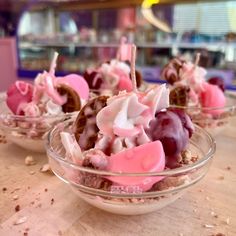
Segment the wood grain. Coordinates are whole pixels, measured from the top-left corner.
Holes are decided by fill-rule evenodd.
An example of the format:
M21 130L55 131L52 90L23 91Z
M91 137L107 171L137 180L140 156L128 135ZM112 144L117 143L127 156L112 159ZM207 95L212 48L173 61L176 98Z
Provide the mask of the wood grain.
M191 188L184 196L171 205L156 212L150 214L138 216L125 216L113 215L94 208L85 203L72 193L68 186L60 181L56 176L48 173L40 173L40 167L47 162L47 155L31 153L9 143L0 145L0 235L13 236L24 235L41 236L54 236L59 235L63 236L92 235L143 235L178 236L182 235L201 236L206 236L215 235L221 233L228 236L232 236L236 235L236 128L236 118L232 123L225 131L222 135L216 138L217 144L217 151L213 162L209 172L205 178L199 183ZM27 155L32 155L38 164L31 166L26 166L23 161ZM13 224L16 219L23 216L27 218L26 222L18 225ZM20 211L15 212L16 205L20 205ZM15 195L19 195L17 200L12 199ZM206 228L205 225L210 225L214 228ZM36 172L34 174L30 173L32 171ZM4 192L3 188L8 188ZM52 198L54 199L53 205Z

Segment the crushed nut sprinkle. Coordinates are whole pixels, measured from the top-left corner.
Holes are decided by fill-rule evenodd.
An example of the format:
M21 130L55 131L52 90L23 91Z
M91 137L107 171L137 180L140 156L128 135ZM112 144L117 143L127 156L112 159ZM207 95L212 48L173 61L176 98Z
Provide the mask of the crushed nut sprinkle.
M14 195L13 198L13 200L18 200L19 196L18 195Z
M36 163L36 162L32 156L26 156L25 161L25 165L30 166L31 165L35 165Z
M51 171L51 169L49 165L50 164L45 164L40 168L40 172L47 172Z
M17 212L20 211L20 205L16 205L15 208L16 213Z
M6 192L7 190L6 186L5 188L4 186L2 189L3 192Z
M206 228L214 228L214 225L206 224L202 225Z
M14 225L18 225L26 222L27 221L27 217L21 217L17 219L13 222Z
M52 198L51 201L51 205L55 204L54 203L54 198Z

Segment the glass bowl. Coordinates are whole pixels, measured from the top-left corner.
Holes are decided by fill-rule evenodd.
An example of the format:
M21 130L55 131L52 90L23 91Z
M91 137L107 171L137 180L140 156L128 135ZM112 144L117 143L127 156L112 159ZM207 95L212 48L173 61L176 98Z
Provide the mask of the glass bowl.
M59 115L51 115L34 117L28 116L18 115L14 115L7 106L5 100L5 96L2 95L0 99L0 128L6 136L7 140L8 140L17 145L25 149L36 152L45 152L45 138L49 130L53 127L59 122L61 122L70 118L77 115L77 113L70 113Z
M232 117L236 115L236 96L232 93L226 93L226 105L223 107L216 107L206 108L208 107L184 106L170 105L171 108L184 109L186 113L190 116L193 122L194 123L199 126L207 130L212 136L216 136L222 132L227 126L230 122Z
M203 129L197 126L188 146L186 150L191 151L191 157L199 157L196 162L174 169L166 169L161 172L131 173L110 172L94 169L76 164L65 159L65 151L60 138L60 131L72 133L73 127L73 120L69 120L55 126L49 133L47 138L46 147L50 165L55 175L65 183L69 185L74 192L82 199L88 203L96 207L109 212L117 214L130 215L136 215L148 213L159 209L173 202L186 192L187 189L195 184L203 178L207 172L212 160L216 148L214 139ZM146 178L148 183L153 178L158 179L151 189L145 192L137 186L118 186L105 178L111 176L115 177L136 178Z

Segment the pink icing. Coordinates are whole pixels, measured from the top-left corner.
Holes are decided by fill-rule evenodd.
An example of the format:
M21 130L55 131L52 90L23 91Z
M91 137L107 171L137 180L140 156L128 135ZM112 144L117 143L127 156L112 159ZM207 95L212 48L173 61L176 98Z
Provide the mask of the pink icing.
M205 83L203 88L204 88L200 95L200 99L202 107L212 108L216 107L214 108L224 107L226 103L226 99L222 90L216 85ZM218 109L214 110L214 109L210 110L206 110L205 112L213 115L218 115L222 113L223 111L224 110Z
M119 91L126 90L128 92L132 91L132 82L130 78L129 74L126 73L120 69L116 69L115 72L119 77L120 78L119 80L118 87Z
M30 84L23 81L18 81L16 82L10 86L7 92L7 97L6 101L7 105L9 108L14 114L21 115L24 113L22 109L23 109L24 105L32 101L33 91L33 86Z
M55 103L59 105L61 105L65 104L67 98L64 96L62 96L60 95L55 87L55 76L45 71L44 72L43 74L38 74L34 82L34 84L33 101L36 103L40 102L40 101L44 95L46 95Z
M132 148L126 150L118 153L109 157L108 165L107 169L112 172L129 173L136 173L155 172L159 172L164 170L165 166L165 156L164 152L163 147L160 141L156 141L149 143L145 144ZM120 177L116 176L111 176L109 177L105 177L114 182L114 185L131 186L139 187L142 191L146 191L150 189L152 185L164 177L159 176L151 177L130 177L124 176Z
M89 96L89 87L86 81L83 77L76 74L69 74L69 75L62 77L57 77L56 80L56 84L64 84L70 87L75 90L80 97L81 98L85 100L87 100Z

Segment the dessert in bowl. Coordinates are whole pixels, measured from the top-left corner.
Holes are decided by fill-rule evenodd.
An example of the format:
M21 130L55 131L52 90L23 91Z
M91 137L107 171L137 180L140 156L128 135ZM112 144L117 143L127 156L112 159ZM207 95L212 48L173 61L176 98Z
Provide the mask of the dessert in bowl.
M72 119L59 124L49 133L46 146L50 164L53 171L59 178L70 185L73 190L83 199L94 206L113 213L131 215L147 213L162 208L175 200L184 193L185 189L197 182L206 174L215 150L215 143L211 136L200 127L195 127L187 114L182 110L169 108L169 90L165 85L155 86L144 92L137 91L134 68L132 70L133 91L129 92L124 91L112 97L99 96L88 101L86 105L80 110L76 119Z
M214 136L222 131L230 121L231 117L236 116L236 97L225 91L224 83L222 79L218 78L213 78L206 81L206 71L204 68L197 66L200 55L198 54L195 64L186 61L179 58L172 59L164 68L162 72L162 78L166 80L170 85L170 103L172 107L183 109L189 114L194 123L206 129Z
M121 42L118 48L116 57L108 61L99 64L95 67L91 68L87 68L83 75L89 86L91 92L94 92L95 95L112 95L117 94L121 91L125 90L129 92L132 91L132 86L131 69L129 61L131 50L132 44L128 43L126 38L122 36ZM135 76L137 87L141 90L145 89L146 85L142 78L141 73L137 70L135 70Z
M29 150L40 152L45 152L44 140L47 133L54 125L70 118L77 114L83 104L89 98L89 90L88 85L84 78L76 74L72 74L62 77L56 77L55 74L56 61L58 54L55 54L49 72L39 73L32 84L22 81L17 81L11 85L0 101L0 129L4 132L7 137L7 139L20 146Z
M178 167L172 169L167 167L163 171L157 172L116 172L104 170L96 167L92 163L86 162L82 165L66 158L67 154L62 144L61 137L61 132L73 133L73 129L74 119L66 121L62 124L58 124L49 134L47 144L47 153L50 165L54 173L58 177L64 182L69 185L72 190L82 199L93 206L115 214L132 215L144 214L158 210L172 203L184 194L188 189L199 181L204 177L208 170L215 151L215 143L211 136L203 129L196 126L195 131L188 145L182 154L182 158L178 162ZM145 191L137 184L127 185L117 184L111 181L117 178L125 179L128 183L130 179L140 179L149 182L154 183L151 188ZM145 157L147 157L154 154L147 150Z

